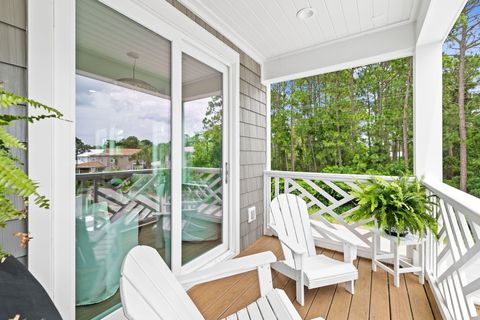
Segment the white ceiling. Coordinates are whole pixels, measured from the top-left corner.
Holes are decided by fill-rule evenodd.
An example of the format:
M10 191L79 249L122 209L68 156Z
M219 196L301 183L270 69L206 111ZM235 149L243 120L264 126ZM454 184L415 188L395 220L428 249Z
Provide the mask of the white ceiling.
M416 21L419 4L422 0L182 0L183 3L213 26L247 52L252 52L255 58L264 61L300 51L305 49L339 40L354 37L380 29L385 29ZM296 14L299 9L309 6L313 7L317 13L311 18L305 21L297 19Z

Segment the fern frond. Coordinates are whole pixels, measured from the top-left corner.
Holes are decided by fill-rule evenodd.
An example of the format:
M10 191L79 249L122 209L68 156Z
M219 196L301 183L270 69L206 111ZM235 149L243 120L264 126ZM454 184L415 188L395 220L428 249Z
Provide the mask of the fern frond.
M2 84L0 81L0 108L7 108L15 106L28 108L29 107L35 108L43 111L43 113L32 116L13 115L5 114L0 115L0 228L5 227L7 221L20 218L26 218L26 210L18 210L11 199L11 196L18 196L25 200L32 196L33 203L41 208L49 209L49 200L37 192L38 184L31 180L25 172L18 167L20 161L10 153L10 148L25 149L25 145L8 132L5 128L13 122L20 120L27 121L31 123L50 118L60 118L63 116L61 112L48 106L33 100L2 90ZM3 262L9 254L0 247L0 262Z
M25 145L16 138L10 134L9 134L5 128L1 127L0 128L0 143L5 147L12 148L16 148L20 149L25 150Z
M24 218L26 214L22 211L18 210L10 199L2 197L0 197L0 209L2 213L0 216L0 226L1 228L5 227L6 223L11 220L15 219Z
M64 115L61 112L54 108L48 106L39 102L2 90L0 90L0 107L10 107L16 105L20 105L25 104L30 106L34 108L43 110L53 115L58 118L60 118Z

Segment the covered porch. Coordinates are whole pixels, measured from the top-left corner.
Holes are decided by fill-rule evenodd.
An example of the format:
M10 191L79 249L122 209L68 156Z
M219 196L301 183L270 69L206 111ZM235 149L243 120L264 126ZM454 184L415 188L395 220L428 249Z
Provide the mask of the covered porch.
M311 220L319 220L359 240L358 257L354 263L359 273L355 294L351 295L338 284L305 291L305 306L295 303L295 282L272 270L273 287L283 289L303 319L478 319L480 297L480 199L443 183L442 140L442 46L466 1L408 0L372 1L305 1L295 0L273 1L154 0L44 1L29 0L28 16L29 96L59 107L71 122L49 122L42 126L29 128L29 172L52 200L51 213L46 219L44 210L30 205L29 232L35 235L28 252L29 268L47 290L62 315L68 319L123 319L117 276L111 283L112 294L95 305L86 289L84 307L78 301L79 276L78 249L96 249L91 238L102 238L97 243L104 258L98 268L110 275L112 264L119 273L122 259L132 246L143 245L154 247L177 277L194 273L233 257L270 250L282 260L282 249L271 226L270 207L271 200L282 193L299 195L307 203ZM347 219L356 208L351 191L371 177L364 172L344 174L271 170L271 86L277 83L406 57L413 58L413 175L421 179L436 204L433 214L439 221L439 242L429 233L425 247L425 285L420 285L415 274L401 275L399 288L393 286L393 278L383 270L371 271L372 231L369 221L352 223ZM161 159L132 160L132 155L126 156L124 166L115 152L105 165L88 152L79 153L74 143L81 125L91 131L88 111L83 118L78 111L77 96L89 97L103 91L91 84L107 84L112 91L105 94L111 98L119 88L129 94L151 95L153 88L143 88L136 83L122 83L123 74L135 73L138 54L131 51L133 42L153 61L139 62L139 74L157 87L154 96L163 101L165 119L157 120L159 111L153 108L149 135L155 138L161 131L165 139L128 147L127 132L147 113L136 100L120 99L126 109L114 114L119 118L128 110L137 120L100 124L90 149L117 147L152 154L152 145L162 146ZM189 288L188 293L206 319L218 319L244 308L260 296L255 272L249 272ZM314 238L317 252L337 260L343 260L341 241L316 231ZM214 163L190 163L193 152L201 150L205 126L216 134L217 149L204 153L213 157ZM202 100L204 113L189 122L202 124L190 132L184 131L188 102ZM317 7L315 20L303 20L300 8ZM91 270L89 261L83 266L92 283L103 276ZM407 250L401 253L409 262L418 263L418 253ZM203 218L205 232L198 236L198 220L192 221L191 216ZM101 110L105 103L99 99L83 105ZM125 237L125 230L131 233L130 242L122 247L120 239ZM380 243L380 251L391 252L387 243ZM83 168L74 156L87 158ZM110 253L113 249L119 252L112 263ZM110 47L102 47L104 39L111 39ZM137 42L139 34L148 40ZM389 182L397 177L381 177ZM161 71L151 69L159 63ZM157 131L159 122L166 125ZM124 68L121 76L114 73ZM91 81L79 86L87 78Z

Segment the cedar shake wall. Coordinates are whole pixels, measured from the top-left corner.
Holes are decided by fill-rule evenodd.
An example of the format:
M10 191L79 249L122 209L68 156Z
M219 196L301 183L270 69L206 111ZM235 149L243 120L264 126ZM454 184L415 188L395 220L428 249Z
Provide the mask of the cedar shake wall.
M261 68L259 64L243 52L230 41L199 18L177 0L166 0L172 5L202 27L240 54L240 178L240 223L241 249L245 249L263 234L263 216L264 212L263 195L263 172L266 166L266 87L261 84ZM247 209L252 206L256 206L257 218L251 224L247 223Z
M26 0L0 0L0 81L6 90L21 95L26 95L27 86L26 81L27 77L26 40ZM9 252L18 257L22 257L26 256L26 249L20 247L18 240L13 234L20 231L25 232L27 227L25 220L8 221L6 229L0 229L0 244L5 251ZM18 121L7 130L13 134L23 142L27 141L27 123ZM1 111L17 115L26 115L26 109L23 107L11 108L7 111ZM27 155L26 151L14 151L15 155L24 163L24 169L26 170ZM23 208L23 203L18 199L14 199L15 203L18 208Z

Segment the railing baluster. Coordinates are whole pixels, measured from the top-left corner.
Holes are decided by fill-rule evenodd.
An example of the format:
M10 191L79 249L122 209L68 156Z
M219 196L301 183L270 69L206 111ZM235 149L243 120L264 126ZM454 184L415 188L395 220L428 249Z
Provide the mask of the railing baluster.
M280 179L279 177L275 177L275 197L279 195L280 193Z

